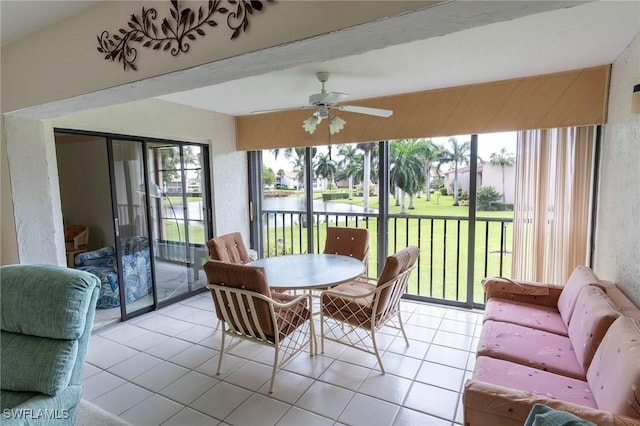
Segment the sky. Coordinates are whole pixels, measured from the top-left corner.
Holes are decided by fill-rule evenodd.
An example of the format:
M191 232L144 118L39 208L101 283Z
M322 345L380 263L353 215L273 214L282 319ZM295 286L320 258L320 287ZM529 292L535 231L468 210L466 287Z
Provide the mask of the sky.
M501 133L494 133L480 134L478 140L478 156L485 161L489 161L491 154L499 152L503 146L507 151L515 155L516 149L517 132L505 132ZM277 160L273 156L270 151L266 150L263 153L263 161L266 166L272 169L276 172L280 169L290 172L293 167L291 161L286 159L281 153ZM447 147L449 137L438 137L430 139L435 143ZM470 135L453 136L460 142L470 141ZM337 157L337 150L334 145L332 152L332 157L335 161ZM318 147L318 151L325 153L328 151L327 146Z

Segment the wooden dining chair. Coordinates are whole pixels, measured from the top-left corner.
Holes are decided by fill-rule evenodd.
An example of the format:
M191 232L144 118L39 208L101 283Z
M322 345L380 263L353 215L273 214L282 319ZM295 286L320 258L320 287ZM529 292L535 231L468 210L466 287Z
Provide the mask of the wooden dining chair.
M217 316L222 325L222 335L217 374L220 374L223 355L236 345L228 345L225 350L225 336L251 341L274 349L274 356L269 394L273 392L276 373L308 345L312 357L315 349L314 323L311 317L311 299L309 295L292 296L280 293L271 293L264 269L259 267L254 267L210 260L204 266L209 283L207 287L210 291L214 302Z
M251 262L252 260L242 238L242 235L238 232L234 232L210 239L206 242L209 252L210 259L231 263L244 264Z
M419 248L410 246L387 258L382 273L378 279L362 277L339 285L320 293L321 306L320 313L321 339L321 351L324 352L324 339L335 341L375 355L382 373L385 374L376 339L376 332L385 325L401 331L407 345L409 344L402 322L400 307L400 300L406 289L409 277L419 255Z

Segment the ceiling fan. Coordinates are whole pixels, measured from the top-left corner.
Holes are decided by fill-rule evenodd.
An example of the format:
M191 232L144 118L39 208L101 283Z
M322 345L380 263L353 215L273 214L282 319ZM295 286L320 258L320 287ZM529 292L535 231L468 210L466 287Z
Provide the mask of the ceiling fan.
M332 113L331 110L336 110L371 115L381 117L388 117L394 114L392 110L351 105L335 105L347 99L349 95L345 93L337 92L328 92L325 88L325 84L330 76L329 72L316 72L316 77L322 85L321 92L309 96L309 105L301 108L317 108L317 111L312 114L309 118L303 121L303 127L308 133L313 134L317 126L323 119L328 119L330 134L335 134L344 128L346 121ZM269 112L267 111L258 111L261 112Z

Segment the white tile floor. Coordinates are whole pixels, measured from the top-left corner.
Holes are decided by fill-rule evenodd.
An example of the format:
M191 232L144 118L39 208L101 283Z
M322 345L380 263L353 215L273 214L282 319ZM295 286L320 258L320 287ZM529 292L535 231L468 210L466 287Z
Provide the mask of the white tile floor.
M312 357L302 352L277 374L274 394L268 395L272 349L247 342L242 343L224 357L221 375L215 375L221 333L215 329L217 321L210 294L204 293L179 303L129 321L96 330L91 338L83 380L84 398L136 425L306 425L457 425L462 423L461 388L473 369L478 335L480 331L481 312L406 301L402 302L403 317L411 344L408 348L393 329L382 335L383 359L387 374L383 375L376 368L375 357L339 344L326 342L325 353Z

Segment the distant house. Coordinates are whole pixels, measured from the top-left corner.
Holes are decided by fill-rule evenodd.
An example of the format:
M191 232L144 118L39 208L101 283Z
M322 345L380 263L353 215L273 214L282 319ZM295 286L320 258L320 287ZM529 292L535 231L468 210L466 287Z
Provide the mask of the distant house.
M283 176L276 176L275 183L275 188L294 189L298 188L298 180L296 175L292 172L286 174Z
M501 194L504 192L506 203L514 203L515 181L515 166L504 166L504 188L502 187L503 183L502 172L502 166L498 165L494 165L489 162L482 162L478 164L477 173L477 182L478 188L485 186L492 186ZM458 167L458 184L462 191L468 191L470 178L470 166ZM455 176L455 171L452 169L444 173L444 184L446 188L451 194Z

